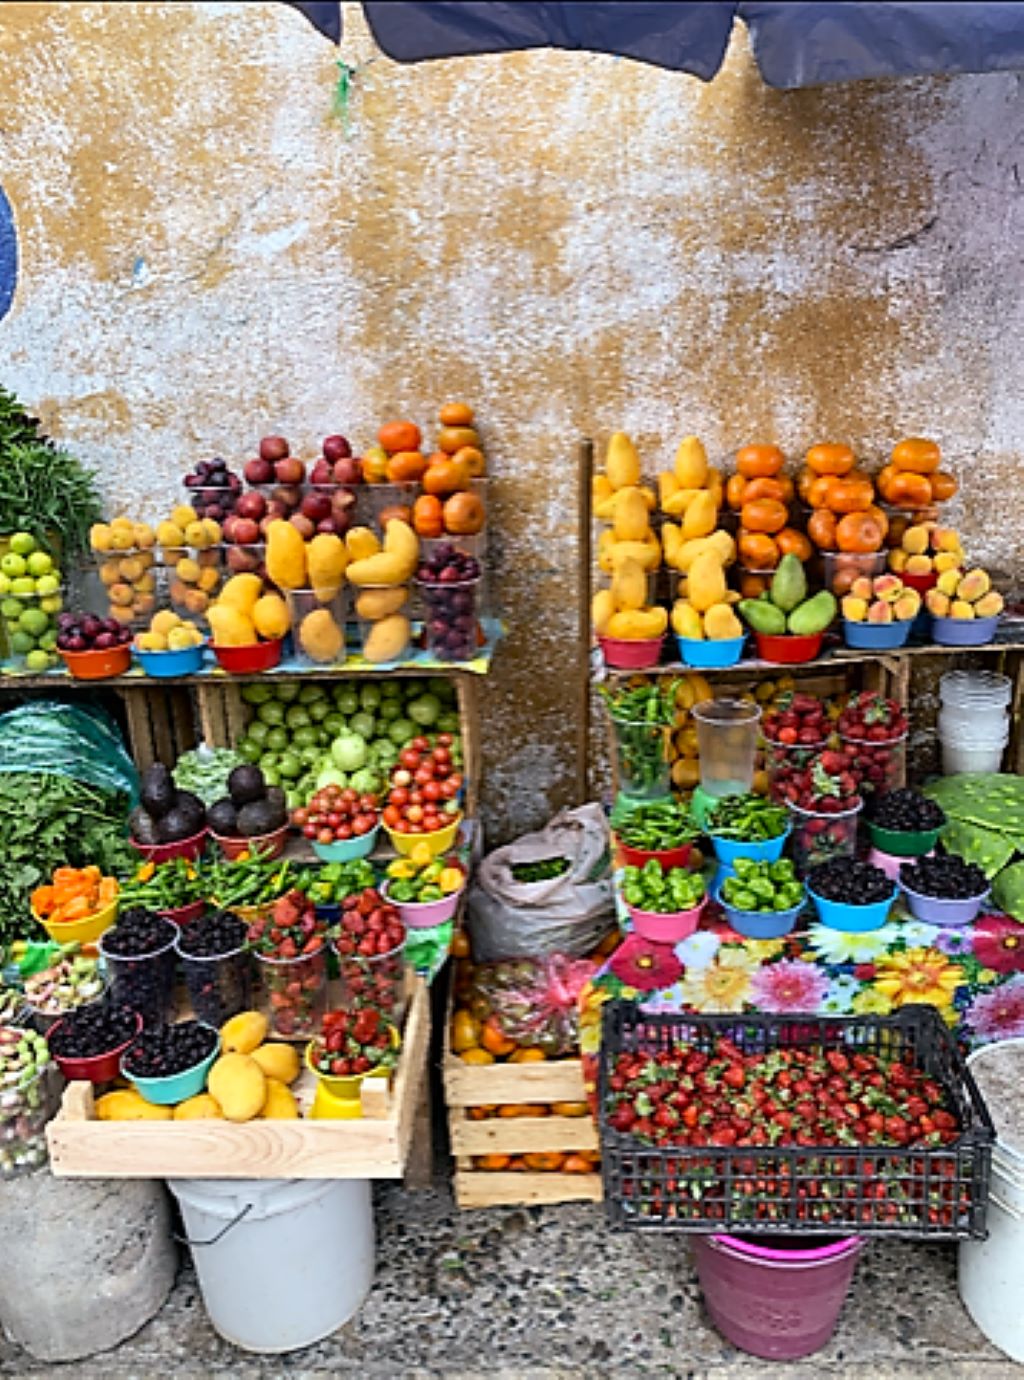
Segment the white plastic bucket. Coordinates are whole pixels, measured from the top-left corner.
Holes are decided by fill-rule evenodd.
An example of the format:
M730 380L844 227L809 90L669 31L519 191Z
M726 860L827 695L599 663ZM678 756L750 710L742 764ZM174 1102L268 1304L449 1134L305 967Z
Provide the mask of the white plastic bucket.
M999 773L1008 737L1008 733L989 742L941 739L943 774L949 776L964 773Z
M340 1328L360 1307L374 1280L375 1242L370 1186L366 1180L294 1181L170 1180L167 1185L179 1200L205 1306L215 1329L230 1343L252 1352L281 1353L308 1346Z
M944 674L940 679L940 698L944 706L975 708L1004 708L1009 705L1012 692L1012 681L1008 676L985 671L976 672L955 671Z
M941 737L957 740L961 738L968 740L979 739L990 740L1008 732L1010 725L1010 715L1004 708L995 711L983 710L954 710L943 707L938 715L937 730Z
M962 1241L959 1246L959 1288L962 1302L979 1328L992 1343L1016 1362L1024 1363L1024 1310L1021 1306L1021 1287L1024 1280L1024 1155L998 1140L993 1151L987 1216L988 1236L984 1241ZM998 1046L986 1046L969 1056L968 1068L982 1056L990 1053ZM1022 1039L1003 1042L999 1047L1024 1045Z

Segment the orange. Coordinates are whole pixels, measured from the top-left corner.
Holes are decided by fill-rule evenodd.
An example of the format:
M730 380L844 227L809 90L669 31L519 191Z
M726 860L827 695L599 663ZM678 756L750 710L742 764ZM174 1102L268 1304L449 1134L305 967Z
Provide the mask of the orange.
M379 443L387 452L418 451L421 440L421 430L412 422L405 420L398 420L384 424L378 432Z
M586 1116L590 1112L589 1104L585 1102L556 1102L551 1105L552 1114L557 1116L580 1117Z
M475 1168L488 1171L500 1171L510 1167L510 1156L494 1153L475 1157Z
M826 508L819 508L811 516L807 525L807 533L812 542L821 550L836 551L836 531L837 521L835 515Z
M499 1107L498 1116L502 1119L516 1119L525 1117L534 1118L548 1116L549 1108L544 1104L532 1104L520 1103L518 1104L507 1104Z
M891 462L895 469L902 472L911 472L923 475L927 475L938 469L941 459L940 447L931 440L915 437L902 440L894 446L891 456Z
M847 477L836 479L831 489L827 506L837 513L850 513L863 511L872 505L874 497L874 488L870 479L865 475L851 472Z
M516 1048L516 1042L505 1035L494 1016L489 1016L482 1027L479 1043L483 1049L497 1056L505 1056L513 1052Z
M453 1050L457 1053L463 1053L479 1044L481 1029L479 1021L467 1010L457 1010L454 1014L452 1023L451 1042Z
M444 528L442 503L439 498L428 494L418 497L412 509L412 525L418 535L425 538L440 538L443 534ZM468 939L466 939L466 956L469 957ZM454 936L451 952L456 953L454 946L455 938Z
M479 478L484 475L486 468L485 457L480 449L470 446L465 446L456 451L452 456L453 463L464 463L471 478Z
M393 482L415 482L422 478L427 467L426 459L416 448L407 448L392 454L387 467L387 478Z
M535 1047L523 1047L515 1050L509 1057L509 1063L524 1063L545 1061L546 1057L543 1051Z
M932 485L928 476L914 471L899 471L892 478L887 487L885 496L893 505L914 508L924 506L932 501Z
M469 405L459 402L444 404L439 411L439 420L444 427L467 427L472 425L474 417L473 409Z
M779 531L786 526L788 515L786 507L776 499L765 498L749 502L745 502L741 510L740 519L743 526L748 532L771 534Z
M525 1162L528 1169L543 1172L553 1172L559 1170L562 1166L566 1157L562 1152L536 1152L524 1155Z
M807 501L812 508L832 508L831 498L832 493L839 480L835 475L823 475L812 480L807 489Z
M929 477L932 491L932 498L934 502L943 502L953 497L958 490L958 482L952 474L938 470L931 473Z
M875 518L864 512L851 512L841 518L835 527L835 538L837 549L843 552L866 553L878 551L883 544L884 534L880 525Z
M846 445L833 443L823 443L811 447L806 456L806 465L818 475L845 475L854 467L855 458L851 449Z
M765 570L774 570L779 560L779 547L770 535L751 532L741 527L738 536L738 546L740 562L745 569L758 571Z
M437 441L439 449L449 454L453 454L463 447L480 448L480 439L478 433L471 427L460 426L450 427L445 426L439 432Z
M812 553L812 547L810 542L804 534L790 527L786 527L776 534L775 538L780 552L784 554L794 554L802 561L807 561Z
M743 505L759 500L766 499L782 502L787 501L787 485L779 477L759 477L749 481L746 487L743 500ZM792 493L792 484L788 483L789 497Z
M493 1064L495 1061L494 1055L489 1052L485 1049L477 1047L473 1047L463 1052L460 1056L463 1062L472 1065L484 1065Z
M741 448L736 455L737 470L743 476L749 479L774 476L780 471L784 463L784 457L780 449L773 445L753 444Z
M743 504L745 493L749 482L742 474L734 474L727 480L725 495L728 506L735 511L739 511Z
M582 1153L572 1153L567 1155L561 1166L562 1173L589 1173L593 1171L593 1162Z

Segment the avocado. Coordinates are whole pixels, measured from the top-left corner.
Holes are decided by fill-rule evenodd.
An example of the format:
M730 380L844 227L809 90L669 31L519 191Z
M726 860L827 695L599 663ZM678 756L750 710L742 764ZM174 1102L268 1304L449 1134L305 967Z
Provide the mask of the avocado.
M267 788L266 802L272 811L276 822L271 828L276 829L288 823L289 815L285 791L280 787L275 786Z
M228 779L228 791L233 802L238 807L264 799L266 794L266 784L261 770L252 764L243 764L233 769Z
M217 801L207 812L207 821L214 834L224 837L232 837L238 834L236 809L231 799L226 797Z
M264 799L244 805L238 813L237 822L239 834L251 838L271 833L281 826L277 821L278 815L274 808Z
M160 841L157 823L143 806L139 806L132 813L129 820L130 836L138 843L146 845L155 845Z
M159 839L161 843L177 842L189 838L199 830L194 828L194 817L187 811L182 811L176 807L168 811L158 823Z
M159 818L166 814L175 804L175 786L170 770L162 763L151 764L144 773L140 795L141 803L151 816Z
M201 831L206 826L206 811L203 802L192 792L178 790L176 796L174 808L185 817L189 819L192 825L188 837Z

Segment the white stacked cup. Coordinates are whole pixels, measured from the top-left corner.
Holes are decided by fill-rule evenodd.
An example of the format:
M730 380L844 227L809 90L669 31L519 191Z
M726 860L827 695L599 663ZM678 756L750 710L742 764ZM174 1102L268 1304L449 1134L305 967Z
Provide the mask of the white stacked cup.
M990 672L953 671L942 676L940 682L941 707L937 727L942 750L943 770L945 775L964 773L993 773L999 771L1010 731L1009 704L1013 686L1007 676Z

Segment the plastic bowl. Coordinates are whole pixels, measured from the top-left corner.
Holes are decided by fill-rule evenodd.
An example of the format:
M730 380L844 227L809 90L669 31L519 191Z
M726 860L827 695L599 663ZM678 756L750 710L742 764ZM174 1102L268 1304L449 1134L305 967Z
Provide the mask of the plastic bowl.
M938 578L938 572L932 571L925 574L912 574L904 571L898 576L905 586L923 595L936 586Z
M145 1077L132 1074L124 1065L124 1056L120 1057L120 1072L148 1102L163 1106L171 1105L197 1095L204 1090L208 1073L220 1051L220 1037L215 1027L207 1025L216 1038L210 1054L199 1063L190 1068L173 1075L157 1077Z
M247 837L229 837L217 835L211 831L210 835L219 847L224 857L233 861L248 853L258 851L265 857L278 858L284 850L290 826L286 823L278 829L266 835Z
M124 643L112 648L79 652L59 651L73 679L96 680L110 678L125 674L131 666L132 648L130 644Z
M715 893L714 898L724 912L731 929L747 938L758 940L780 938L790 933L806 903L806 890L799 904L785 911L755 912L741 910L731 905L725 900L719 887Z
M895 857L920 857L933 851L941 831L941 826L932 830L918 831L903 831L884 828L866 819L867 829L874 847L882 852Z
M315 840L311 841L313 850L318 859L325 862L345 862L365 858L371 855L375 848L381 827L379 822L374 828L364 834L326 844L319 843Z
M884 624L879 624L862 621L855 621L843 619L843 633L846 646L853 649L880 650L894 649L906 645L915 620L906 619Z
M996 634L1000 620L998 615L989 618L957 619L940 617L932 615L932 636L935 644L953 646L979 646L992 642Z
M461 813L449 825L431 833L400 833L385 825L385 830L393 846L399 854L409 855L419 843L427 843L433 857L445 852L454 845L463 817Z
M203 898L184 906L156 912L176 925L181 926L201 917L207 909L207 901Z
M318 1070L313 1061L313 1056L316 1040L307 1043L304 1054L304 1062L307 1068L318 1081L318 1085L324 1088L333 1097L347 1101L358 1100L360 1093L360 1085L364 1079L373 1075L375 1071L368 1071L364 1074L344 1076L325 1075ZM401 1036L399 1030L392 1024L390 1028L392 1049L398 1050L401 1045ZM394 1068L386 1071L393 1074Z
M780 664L797 664L811 661L819 656L824 634L802 635L789 634L775 635L755 633L757 653L759 660Z
M741 841L723 838L713 834L709 835L716 855L720 863L731 868L738 859L773 862L780 860L791 831L791 826L788 826L782 834L763 841Z
M230 647L210 644L219 665L226 671L237 674L244 674L268 670L278 665L281 659L283 639L273 639L248 646Z
M64 1077L69 1081L88 1081L96 1084L111 1081L119 1076L121 1058L143 1029L142 1017L135 1013L136 1027L134 1034L115 1048L98 1055L86 1057L62 1057L51 1049L53 1057ZM67 1018L63 1017L50 1031L47 1039L52 1040Z
M622 901L632 919L634 931L641 937L656 943L676 943L688 937L696 931L707 902L706 894L697 905L683 912L671 913L648 912Z
M129 843L144 859L158 864L179 857L193 862L202 852L209 832L205 827L202 831L186 839L164 844L147 845L130 838Z
M697 668L721 668L734 666L741 660L746 639L745 635L738 638L711 640L686 638L676 635L680 658L685 665Z
M400 918L407 928L414 929L430 928L448 922L455 914L466 889L465 883L456 891L437 900L426 902L401 902L390 897L388 882L381 889L381 895L398 910Z
M136 645L133 649L139 664L148 676L156 678L170 678L198 673L202 668L204 660L206 641L192 646L175 650L142 650Z
M630 640L598 636L598 640L606 664L610 667L618 669L645 669L657 665L660 659L664 641L664 635L657 638Z
M808 888L808 894L815 904L821 923L831 929L846 932L866 932L881 928L886 923L891 908L900 893L898 887L894 887L890 896L884 901L863 905L855 905L827 900Z
M938 898L913 891L900 879L899 886L905 897L911 914L919 921L943 927L962 927L973 922L990 894L989 889L972 898Z
M664 871L674 867L687 867L694 845L690 842L665 850L647 850L625 845L616 835L615 846L623 865L642 867L649 861L657 861Z
M45 920L32 911L33 916L44 929L53 941L62 945L74 943L85 944L95 942L110 928L115 924L120 900L116 898L101 910L80 920L67 922L53 922Z

